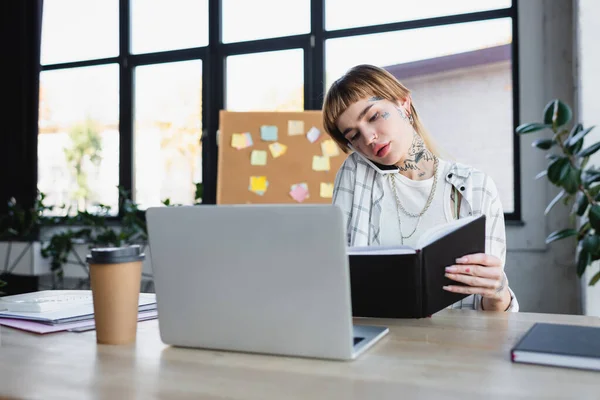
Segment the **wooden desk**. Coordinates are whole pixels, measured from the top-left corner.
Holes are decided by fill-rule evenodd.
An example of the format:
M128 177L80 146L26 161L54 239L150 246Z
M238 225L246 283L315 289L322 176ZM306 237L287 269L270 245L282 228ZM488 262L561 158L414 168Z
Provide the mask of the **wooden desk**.
M520 313L491 313L460 310L445 310L428 319L416 320L374 320L370 322L390 326L390 334L357 360L350 362L329 361L174 348L166 346L160 341L157 320L139 323L137 345L125 347L95 345L95 332L81 333L61 333L40 336L2 327L0 351L0 394L17 398L72 399L96 398L127 399L140 398L189 399L193 398L226 399L405 399L410 398L479 399L565 398L596 399L600 397L600 373L511 363L509 349L534 322L557 322L600 326L600 319L593 317Z

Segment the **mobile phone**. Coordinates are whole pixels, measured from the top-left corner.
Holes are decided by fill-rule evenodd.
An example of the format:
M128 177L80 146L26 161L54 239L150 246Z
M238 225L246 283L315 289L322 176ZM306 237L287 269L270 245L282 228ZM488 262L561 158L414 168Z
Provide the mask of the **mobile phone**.
M347 146L353 151L367 163L377 171L378 173L382 174L399 173L399 168L394 165L385 165L372 161L355 149L350 145Z

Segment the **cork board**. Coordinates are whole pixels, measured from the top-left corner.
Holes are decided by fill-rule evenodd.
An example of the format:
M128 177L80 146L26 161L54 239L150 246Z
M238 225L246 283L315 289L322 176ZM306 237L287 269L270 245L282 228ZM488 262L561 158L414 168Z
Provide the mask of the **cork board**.
M331 203L331 193L336 174L346 156L324 131L322 125L322 111L281 112L230 112L221 110L220 115L218 172L217 187L217 204L226 204ZM316 137L317 129L319 134L315 141L308 140ZM329 170L321 170L326 167L329 162Z

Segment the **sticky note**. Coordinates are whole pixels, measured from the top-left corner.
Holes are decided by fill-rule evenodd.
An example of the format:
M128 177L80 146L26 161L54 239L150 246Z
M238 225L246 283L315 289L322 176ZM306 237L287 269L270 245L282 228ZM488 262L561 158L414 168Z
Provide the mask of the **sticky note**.
M287 150L287 146L283 144L277 142L269 145L269 150L270 150L273 157L273 158L277 158L284 154Z
M298 120L289 120L288 123L288 135L292 136L305 134L304 133L304 121Z
M250 180L249 190L257 194L262 195L264 194L267 189L268 186L268 182L266 176L252 176L251 175Z
M253 142L252 137L250 133L246 132L247 133L233 133L232 138L231 146L239 150L253 145Z
M322 152L323 156L332 157L339 155L339 148L335 142L331 139L327 139L321 143Z
M251 165L259 166L263 166L267 164L267 151L263 150L253 150L251 154Z
M332 198L333 194L333 183L327 183L321 182L320 185L320 196L324 198Z
M316 171L328 171L330 170L330 166L329 157L323 156L315 156L317 155L313 156L312 169Z
M308 199L309 195L308 187L306 183L298 183L300 184L295 184L291 185L291 189L289 193L292 198L298 202L303 202L307 197Z
M245 147L245 138L242 134L236 133L232 134L232 139L231 146L239 150Z
M267 125L262 125L260 129L261 135L261 139L264 141L277 141L278 137L278 130L277 126Z
M306 138L312 143L313 143L319 139L320 133L319 129L313 126L307 133Z

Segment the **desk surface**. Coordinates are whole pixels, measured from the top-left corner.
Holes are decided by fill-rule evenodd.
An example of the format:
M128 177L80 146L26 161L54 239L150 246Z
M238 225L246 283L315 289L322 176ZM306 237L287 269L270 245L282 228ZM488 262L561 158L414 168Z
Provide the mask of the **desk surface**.
M600 395L600 373L552 367L514 364L510 362L509 349L534 322L552 322L600 326L600 318L579 316L520 313L492 313L461 310L445 310L430 318L418 320L370 320L369 323L388 325L391 333L354 362L327 361L202 350L190 350L166 346L160 340L157 320L139 323L137 344L125 347L96 345L95 332L79 333L58 333L41 336L2 327L0 349L0 397L80 399L87 398L154 398L177 399L199 398L222 399L396 399L404 398L485 399L557 398L598 399Z

